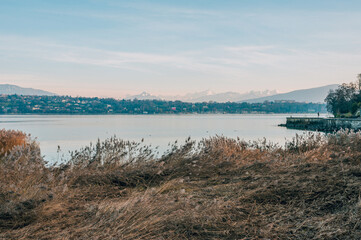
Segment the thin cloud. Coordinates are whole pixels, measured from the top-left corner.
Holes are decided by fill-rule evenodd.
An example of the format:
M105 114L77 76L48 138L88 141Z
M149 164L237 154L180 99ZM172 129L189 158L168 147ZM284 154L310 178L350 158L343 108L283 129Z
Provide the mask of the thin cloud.
M212 75L224 79L251 78L259 74L259 71L268 68L270 72L281 72L290 73L311 72L320 69L323 71L329 67L332 72L337 67L351 71L361 64L361 54L340 52L324 51L309 51L283 48L276 46L264 45L266 46L221 46L216 48L199 50L192 52L180 52L172 54L164 54L137 52L113 51L102 49L65 45L37 39L4 36L0 36L0 50L3 55L7 54L12 56L16 55L29 58L36 58L43 59L54 62L60 62L95 66L120 69L125 69L136 72L148 73L156 76L167 75L171 72L177 71L202 74L203 78Z

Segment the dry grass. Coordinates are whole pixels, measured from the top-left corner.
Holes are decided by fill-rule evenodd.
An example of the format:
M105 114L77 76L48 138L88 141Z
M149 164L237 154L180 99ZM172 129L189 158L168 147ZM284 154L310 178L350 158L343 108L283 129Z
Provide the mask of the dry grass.
M220 137L205 139L197 144L189 140L182 146L174 145L164 156L156 158L150 149L137 143L124 141L112 138L74 153L70 162L61 166L45 167L36 143L32 142L3 156L0 168L0 239L361 239L361 199L360 195L361 177L361 134L351 132L339 132L325 137L316 134L300 135L283 148L265 141L251 143Z
M0 131L0 157L2 157L9 153L14 147L19 146L25 145L27 141L28 137L25 133L21 132L22 131L8 130L3 129L1 130Z

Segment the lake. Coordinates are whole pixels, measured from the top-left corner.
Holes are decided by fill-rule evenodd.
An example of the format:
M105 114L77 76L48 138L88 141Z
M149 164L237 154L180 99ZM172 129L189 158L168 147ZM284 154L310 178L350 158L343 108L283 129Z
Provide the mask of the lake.
M98 140L103 140L115 135L119 138L126 140L140 141L143 137L145 144L151 144L153 147L158 146L161 151L166 151L169 142L173 142L177 140L182 143L189 137L194 140L199 140L206 137L218 135L223 135L227 137L234 138L238 137L245 140L256 140L264 137L268 140L284 145L285 139L291 139L297 133L302 133L302 131L288 129L276 126L281 123L285 123L286 119L291 114L239 114L235 115L225 114L214 114L212 115L85 115L6 115L0 116L0 129L17 129L28 133L40 143L42 153L49 162L59 161L61 159L66 159L69 155L69 151L76 150ZM315 116L315 114L292 114L292 116ZM58 146L60 146L61 154L57 153Z

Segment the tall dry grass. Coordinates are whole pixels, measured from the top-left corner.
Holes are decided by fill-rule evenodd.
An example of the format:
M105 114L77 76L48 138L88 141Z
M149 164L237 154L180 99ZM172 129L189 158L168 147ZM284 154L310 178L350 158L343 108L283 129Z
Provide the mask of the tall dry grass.
M14 147L18 146L22 146L26 144L28 137L26 134L20 131L13 130L9 130L1 129L0 132L0 158L9 153Z
M42 159L38 145L33 141L8 153L0 164L0 239L7 239L361 239L361 188L361 133L342 131L331 135L310 134L298 135L282 147L264 140L250 142L218 136L205 139L197 143L189 139L182 145L173 144L163 156L157 157L151 149L138 143L111 138L73 153L69 162L58 166L47 166Z

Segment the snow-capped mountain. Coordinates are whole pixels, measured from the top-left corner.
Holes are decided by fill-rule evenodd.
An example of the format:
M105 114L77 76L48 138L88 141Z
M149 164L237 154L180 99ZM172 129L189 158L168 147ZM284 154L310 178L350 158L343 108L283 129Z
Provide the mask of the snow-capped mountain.
M192 93L188 93L184 95L178 95L174 96L166 95L161 95L157 96L146 92L144 92L138 95L128 95L125 99L130 99L147 100L156 99L169 100L173 101L178 100L186 102L207 102L211 101L218 102L235 102L244 100L249 99L270 96L277 93L276 91L268 91L270 90L262 91L252 91L244 93L232 92L216 93L210 90L198 92Z

